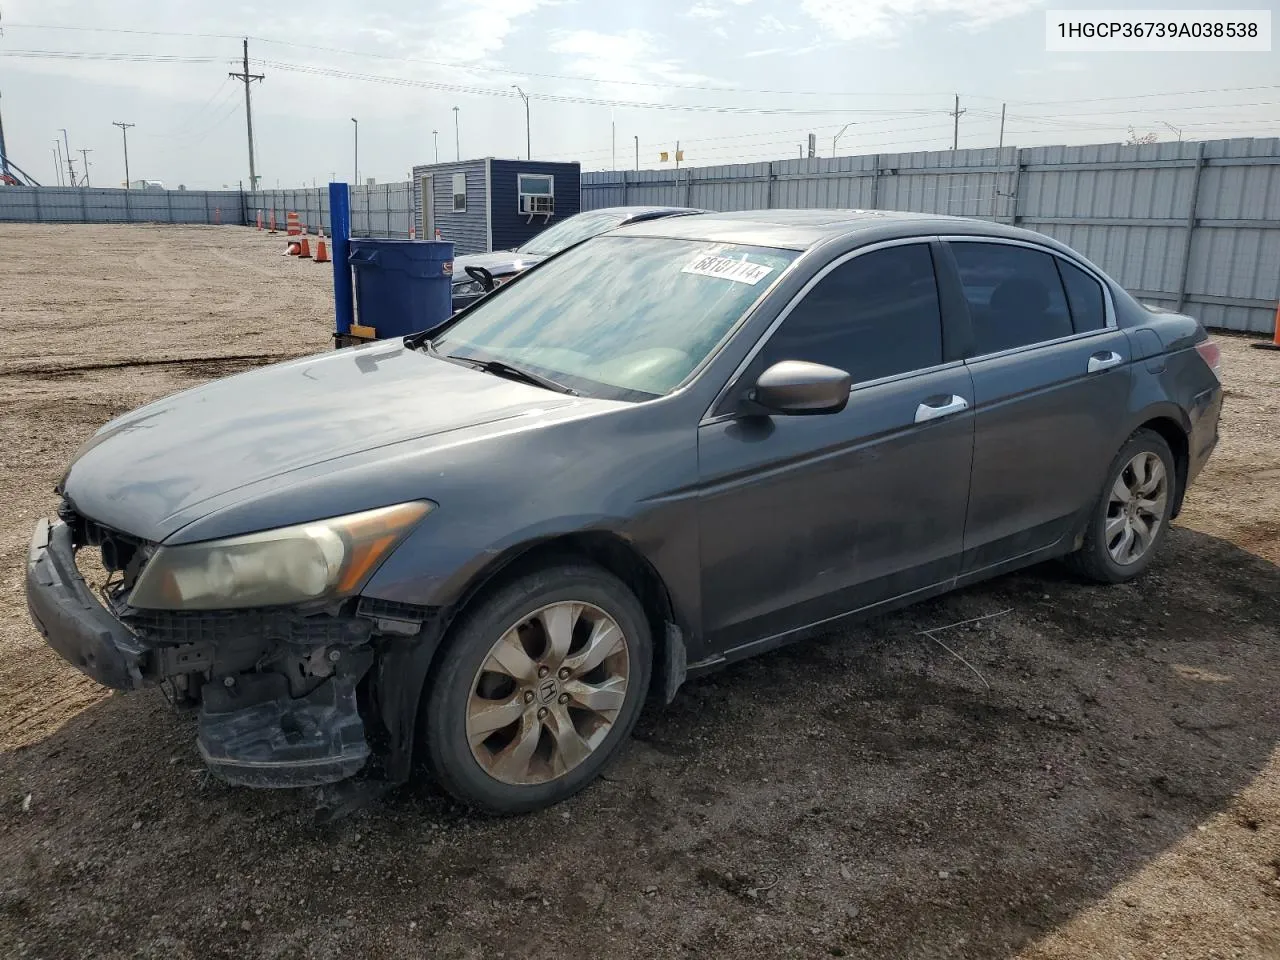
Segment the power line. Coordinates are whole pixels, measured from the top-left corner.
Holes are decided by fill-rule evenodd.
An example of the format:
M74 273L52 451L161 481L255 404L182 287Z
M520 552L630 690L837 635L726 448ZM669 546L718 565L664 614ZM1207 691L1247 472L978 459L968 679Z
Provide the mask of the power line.
M897 97L929 98L942 95L934 92L906 93L758 89L716 85L682 84L660 81L623 80L541 73L499 67L479 65L464 61L444 61L310 44L259 36L248 36L254 42L319 52L455 69L462 68L472 71L522 77L615 85L712 92L798 96ZM36 24L8 24L7 26L20 29L64 30L81 32L214 39L242 39L236 35L177 31L154 31L116 28Z
M138 62L207 64L226 60L226 57L209 56L99 52L39 50L15 50L7 49L0 51L0 56L30 59L43 59L87 61Z

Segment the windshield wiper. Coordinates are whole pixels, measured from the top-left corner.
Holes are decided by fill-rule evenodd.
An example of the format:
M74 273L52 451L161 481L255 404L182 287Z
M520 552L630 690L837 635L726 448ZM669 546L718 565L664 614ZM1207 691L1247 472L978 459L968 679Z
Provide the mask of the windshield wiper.
M479 370L572 396L578 396L577 391L565 385L546 377L499 360L483 360L457 355L447 355L447 359L467 364Z

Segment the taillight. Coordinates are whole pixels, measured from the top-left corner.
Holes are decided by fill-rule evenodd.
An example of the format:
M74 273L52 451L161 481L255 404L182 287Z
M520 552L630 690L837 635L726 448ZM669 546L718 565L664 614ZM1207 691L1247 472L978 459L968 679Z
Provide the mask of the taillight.
M1196 344L1196 350L1217 377L1221 381L1221 349L1212 339L1207 339Z

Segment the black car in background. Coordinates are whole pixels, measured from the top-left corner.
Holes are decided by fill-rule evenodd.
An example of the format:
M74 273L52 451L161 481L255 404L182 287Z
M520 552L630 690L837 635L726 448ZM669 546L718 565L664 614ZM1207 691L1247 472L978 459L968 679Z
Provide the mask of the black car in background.
M516 249L457 257L454 262L454 281L452 287L453 308L455 312L469 305L513 276L575 244L621 226L669 217L703 213L708 211L690 208L658 206L623 206L597 209L576 214L545 230Z

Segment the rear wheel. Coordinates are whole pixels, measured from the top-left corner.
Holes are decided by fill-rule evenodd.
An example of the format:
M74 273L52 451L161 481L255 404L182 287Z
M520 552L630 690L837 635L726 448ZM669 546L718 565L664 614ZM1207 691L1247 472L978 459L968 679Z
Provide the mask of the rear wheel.
M1091 516L1082 547L1066 559L1069 565L1082 575L1099 582L1121 583L1140 575L1150 565L1167 531L1175 500L1177 477L1173 455L1166 441L1157 433L1142 428L1132 436L1117 455L1110 468L1107 481Z
M640 603L622 582L601 569L574 563L527 574L496 590L457 624L441 663L428 683L422 733L432 771L446 790L463 803L489 813L510 814L539 809L565 799L592 781L616 753L636 721L647 690L652 660L652 634Z

